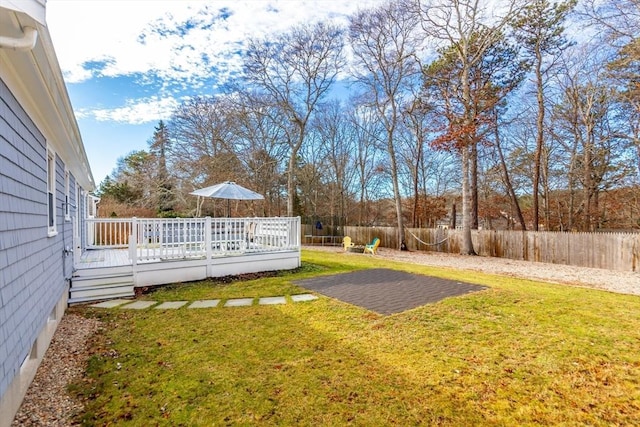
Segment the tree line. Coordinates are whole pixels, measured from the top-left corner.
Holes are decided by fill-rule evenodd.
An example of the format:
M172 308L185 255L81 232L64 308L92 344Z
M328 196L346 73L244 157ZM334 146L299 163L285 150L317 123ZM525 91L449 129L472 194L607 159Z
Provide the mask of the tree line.
M351 225L395 225L400 243L404 240L404 227L437 226L446 218L464 230L463 254L474 254L470 230L498 226L526 230L563 230L640 229L640 4L639 0L596 1L505 0L497 2L478 0L397 0L352 14L345 26L324 22L304 23L267 38L251 38L245 43L243 74L217 92L192 98L180 104L169 120L159 122L146 149L126 154L100 186L104 215L121 213L124 205L162 216L193 215L197 200L189 191L231 179L266 196L262 203L236 202L234 207L238 215L280 215L325 218ZM221 215L223 204L204 203L204 214Z

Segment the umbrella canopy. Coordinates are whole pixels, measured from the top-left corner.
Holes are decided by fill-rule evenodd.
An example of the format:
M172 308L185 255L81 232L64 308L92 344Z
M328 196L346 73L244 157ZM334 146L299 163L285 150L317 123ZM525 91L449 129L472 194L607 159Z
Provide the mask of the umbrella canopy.
M204 197L217 198L231 200L262 200L265 198L260 194L241 186L232 181L227 181L222 183L196 190L189 194ZM229 204L228 206L228 212L230 209Z
M190 193L192 195L215 198L242 200L262 200L265 198L260 194L241 186L232 181L228 181L208 187L196 190Z

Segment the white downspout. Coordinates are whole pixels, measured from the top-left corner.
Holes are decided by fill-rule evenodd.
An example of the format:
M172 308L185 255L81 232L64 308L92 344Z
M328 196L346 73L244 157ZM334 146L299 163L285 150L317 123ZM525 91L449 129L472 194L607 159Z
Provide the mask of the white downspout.
M6 48L16 50L20 50L27 51L31 50L35 47L37 39L38 34L36 29L32 27L24 27L23 36L19 38L0 36L0 48Z

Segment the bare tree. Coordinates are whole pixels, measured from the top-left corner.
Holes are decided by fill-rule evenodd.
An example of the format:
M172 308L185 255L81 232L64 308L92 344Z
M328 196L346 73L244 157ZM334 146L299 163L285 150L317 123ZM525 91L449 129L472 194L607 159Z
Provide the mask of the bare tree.
M352 154L355 150L356 142L355 136L352 128L345 113L345 109L339 101L335 100L322 106L314 122L314 132L317 136L321 154L328 173L328 179L325 183L329 190L327 199L329 203L328 210L331 218L338 217L342 218L342 222L347 219L347 206L351 197L350 189L355 176L354 159ZM333 225L345 225L343 224L329 224Z
M286 142L286 132L282 125L287 120L280 109L269 104L261 95L256 93L245 92L239 94L234 100L235 106L234 110L233 131L236 137L234 146L238 156L247 175L247 180L250 186L265 197L265 202L261 204L264 215L283 215L279 208L284 196L282 186L289 146Z
M316 222L318 216L326 216L331 207L332 203L328 200L332 193L330 187L332 182L329 171L326 167L326 161L320 140L320 136L310 128L308 139L308 143L303 146L300 151L297 160L296 184L297 192L295 201L297 209L301 215L314 218L313 222Z
M198 186L228 179L236 179L236 175L240 170L238 162L233 149L233 135L230 117L230 113L233 109L233 105L227 97L220 96L216 97L194 97L180 105L175 111L167 125L172 143L170 152L174 170L184 181L189 182L191 186Z
M629 138L636 148L636 161L638 178L640 178L640 84L637 79L640 74L640 28L640 0L621 0L606 2L602 2L594 0L584 0L581 16L588 18L591 24L602 30L603 40L611 45L615 52L609 63L610 74L621 88L619 94L628 111L626 117L629 129Z
M102 191L103 195L111 196L119 202L128 204L137 208L147 208L157 212L157 201L153 177L156 166L155 157L144 150L140 150L131 152L125 156L118 158L116 167L112 172L110 177L109 188L103 189L109 191Z
M640 29L640 0L620 0L612 1L584 0L581 4L581 16L586 17L594 24L605 30L606 34L610 41L620 48L634 42L636 43Z
M601 192L621 184L631 172L627 160L628 140L621 130L624 122L618 120L619 112L619 98L606 76L605 62L591 52L579 50L573 54L560 81L562 96L555 108L555 122L558 128L558 135L571 157L569 170L570 188L579 183L582 189L582 199L578 211L582 213L582 230L591 231L601 228L603 219L599 209L599 197ZM559 132L564 129L564 134Z
M426 187L419 185L425 182L421 178L426 148L427 135L430 129L427 121L430 117L431 107L423 103L420 97L416 95L406 103L403 109L403 122L410 136L407 141L404 159L407 167L409 168L413 200L412 209L412 227L417 228L420 199L420 197L426 198Z
M354 162L355 178L357 182L353 191L357 198L359 208L356 221L357 225L372 224L366 214L367 206L373 196L379 194L378 188L382 186L380 175L383 151L380 147L384 144L379 138L384 134L384 130L377 118L377 114L372 109L365 106L354 105L352 100L351 108L348 114L350 125L353 129L355 142Z
M402 195L399 184L395 142L394 137L402 115L401 107L405 96L410 94L410 88L419 72L415 51L418 41L416 37L417 21L416 16L411 13L406 2L397 1L384 4L374 9L359 12L351 17L349 36L355 59L354 77L359 87L363 89L363 100L376 114L383 126L396 210L398 243L400 246L404 241L404 221L402 207Z
M520 226L521 230L526 230L526 224L520 205L505 158L504 151L502 147L499 116L498 111L494 109L494 144L499 161L499 165L502 175L502 179L507 193L511 202L511 205Z
M270 39L249 39L244 68L247 83L256 89L264 92L271 106L280 108L288 123L283 123L286 134L286 142L289 146L287 186L287 215L293 216L296 192L295 183L295 171L298 154L306 139L311 118L319 104L329 91L343 65L343 39L341 29L336 26L319 23L311 25L301 25Z

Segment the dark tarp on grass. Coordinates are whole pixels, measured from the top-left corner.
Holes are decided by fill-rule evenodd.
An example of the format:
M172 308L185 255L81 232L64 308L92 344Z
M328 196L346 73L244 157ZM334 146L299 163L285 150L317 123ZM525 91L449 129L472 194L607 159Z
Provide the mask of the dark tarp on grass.
M487 287L434 277L408 273L390 269L369 269L354 272L318 277L297 281L296 285L339 300L385 315L398 313L446 298L487 289Z

